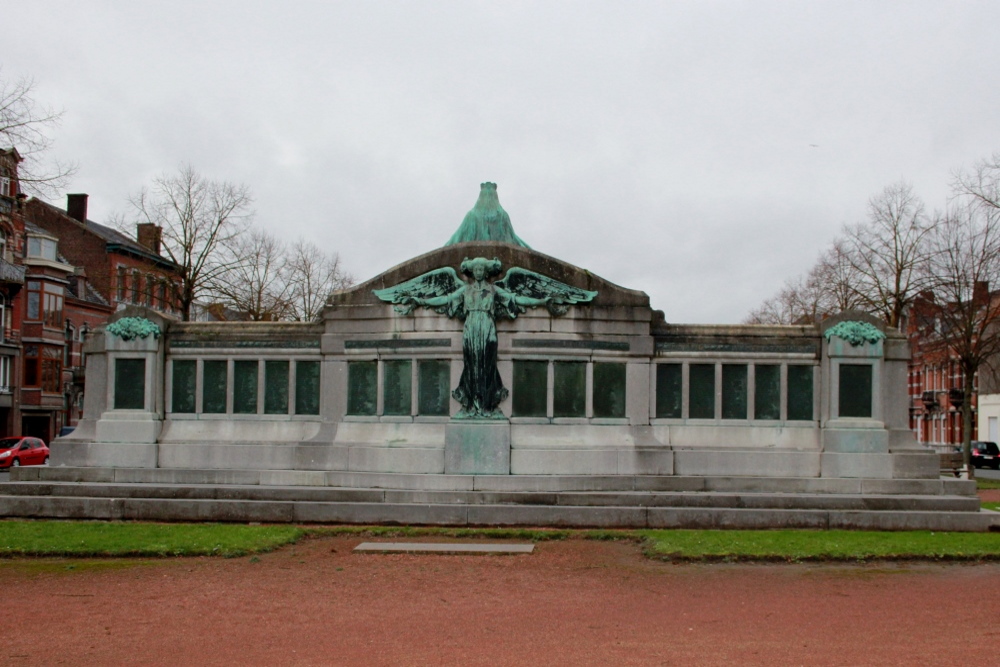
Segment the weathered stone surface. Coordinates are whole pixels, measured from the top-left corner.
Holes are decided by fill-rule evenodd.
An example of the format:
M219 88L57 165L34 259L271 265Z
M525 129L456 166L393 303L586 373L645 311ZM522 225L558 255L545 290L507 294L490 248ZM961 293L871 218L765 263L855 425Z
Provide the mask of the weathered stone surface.
M480 421L452 422L446 425L444 473L449 474L471 474L502 475L511 473L511 442L510 423L505 421Z
M821 454L821 473L822 477L843 478L893 478L892 455L886 454L826 453Z
M679 449L674 451L674 465L676 474L691 475L773 477L813 477L820 475L820 454L816 452L763 451L757 452L722 450L714 450L710 451Z

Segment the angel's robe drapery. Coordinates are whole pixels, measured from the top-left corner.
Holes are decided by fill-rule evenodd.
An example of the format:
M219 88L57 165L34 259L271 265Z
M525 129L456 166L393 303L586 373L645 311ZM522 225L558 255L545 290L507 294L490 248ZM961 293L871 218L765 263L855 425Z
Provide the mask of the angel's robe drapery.
M463 343L463 369L458 387L451 393L457 402L466 407L467 417L496 417L499 404L509 395L508 389L504 387L497 367L498 342L495 322L498 317L515 318L518 312L515 295L488 283L465 285L452 297L448 314L453 317L464 318Z

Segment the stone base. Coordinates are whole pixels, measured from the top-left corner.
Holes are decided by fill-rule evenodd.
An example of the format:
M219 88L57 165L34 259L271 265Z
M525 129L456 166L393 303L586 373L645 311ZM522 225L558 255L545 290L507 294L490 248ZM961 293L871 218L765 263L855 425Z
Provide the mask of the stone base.
M93 467L141 468L157 468L158 445L150 443L65 442L55 441L50 449L50 466Z
M509 421L456 421L447 424L445 435L445 474L468 474L509 475L511 470L511 442Z
M844 425L832 421L822 430L823 449L826 452L860 454L887 454L889 450L888 432L883 428L854 428L844 419Z
M858 454L829 452L821 454L821 473L822 477L845 478L888 479L893 477L893 465L892 456L887 454Z
M96 423L96 441L103 443L156 443L161 430L162 424L156 413L138 412L124 412L120 413L108 412Z

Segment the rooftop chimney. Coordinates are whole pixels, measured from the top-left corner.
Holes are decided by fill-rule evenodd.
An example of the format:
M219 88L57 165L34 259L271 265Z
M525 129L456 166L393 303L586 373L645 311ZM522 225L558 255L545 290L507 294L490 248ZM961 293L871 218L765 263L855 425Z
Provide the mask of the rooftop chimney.
M162 228L154 223L139 223L137 226L137 242L159 256L161 247L161 242Z
M87 218L88 198L88 194L67 194L67 214L72 218L81 222L86 222Z

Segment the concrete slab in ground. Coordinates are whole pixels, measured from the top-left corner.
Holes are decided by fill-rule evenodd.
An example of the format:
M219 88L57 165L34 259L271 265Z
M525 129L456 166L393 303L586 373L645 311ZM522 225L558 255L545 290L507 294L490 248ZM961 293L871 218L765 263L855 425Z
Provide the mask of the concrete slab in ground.
M394 553L430 553L453 554L511 554L532 553L534 549L534 544L444 543L415 543L383 542L365 542L354 548L355 552Z

